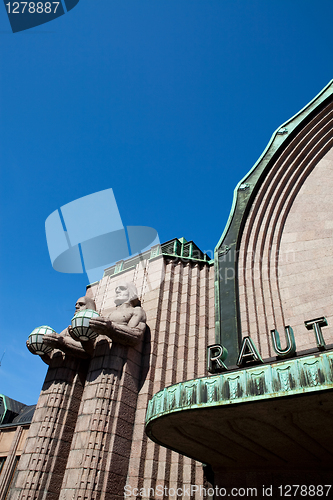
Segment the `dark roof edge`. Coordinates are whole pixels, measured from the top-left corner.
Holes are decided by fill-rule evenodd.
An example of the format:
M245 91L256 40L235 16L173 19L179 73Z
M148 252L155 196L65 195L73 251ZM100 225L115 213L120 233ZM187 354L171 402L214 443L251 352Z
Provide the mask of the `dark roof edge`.
M5 424L1 424L0 426L0 430L2 429L17 428L19 426L30 426L31 422L32 421L27 421L29 422L18 422Z

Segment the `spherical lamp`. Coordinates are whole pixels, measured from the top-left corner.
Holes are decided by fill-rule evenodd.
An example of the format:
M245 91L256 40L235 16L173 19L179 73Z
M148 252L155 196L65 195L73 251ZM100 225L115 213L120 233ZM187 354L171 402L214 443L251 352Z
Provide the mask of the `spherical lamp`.
M83 341L94 340L99 334L95 332L90 328L89 323L90 319L99 317L100 315L95 311L91 309L85 309L76 313L71 322L73 334L78 340Z
M52 328L46 325L43 325L39 327L34 329L31 333L28 338L28 342L31 348L36 354L41 355L49 353L53 350L53 348L44 344L43 338L45 334L55 332Z

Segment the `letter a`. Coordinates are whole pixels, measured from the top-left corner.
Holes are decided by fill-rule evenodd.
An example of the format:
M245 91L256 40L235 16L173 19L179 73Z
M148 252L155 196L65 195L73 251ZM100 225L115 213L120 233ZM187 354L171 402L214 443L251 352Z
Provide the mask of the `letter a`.
M240 353L236 365L241 366L249 362L258 362L263 363L263 361L253 341L250 337L244 337L243 340L241 347Z

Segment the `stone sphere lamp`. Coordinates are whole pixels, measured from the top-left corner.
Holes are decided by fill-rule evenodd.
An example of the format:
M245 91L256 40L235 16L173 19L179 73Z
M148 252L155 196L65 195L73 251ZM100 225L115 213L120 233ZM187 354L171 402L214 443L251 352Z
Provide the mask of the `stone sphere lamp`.
M91 309L85 309L76 313L71 322L72 327L72 331L74 335L78 340L83 341L93 340L98 337L99 334L93 331L89 325L90 319L100 317L99 313Z
M31 333L28 338L28 342L30 347L36 354L41 355L47 354L51 352L53 348L44 344L43 338L45 334L52 333L52 332L57 333L52 328L46 325L42 325L42 326L35 328Z

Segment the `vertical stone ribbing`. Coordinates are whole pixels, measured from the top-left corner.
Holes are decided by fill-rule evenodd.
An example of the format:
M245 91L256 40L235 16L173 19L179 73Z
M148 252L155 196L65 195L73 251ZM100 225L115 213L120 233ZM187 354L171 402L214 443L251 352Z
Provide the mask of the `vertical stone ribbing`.
M197 265L188 261L171 261L165 263L165 279L159 291L148 291L143 294L143 306L147 314L147 322L151 330L151 350L149 371L138 396L138 408L147 407L148 400L157 392L166 386L194 377L206 375L206 346L215 341L214 305L214 270L206 265ZM137 412L135 421L130 464L127 483L131 489L141 488L147 493L151 487L155 492L157 487L178 488L188 487L192 484L203 485L203 474L201 465L192 460L177 453L168 451L148 439L144 433L143 421ZM195 497L200 497L198 492Z
M182 288L183 272L183 268L181 264L178 263L173 266L172 286L170 289L170 296L169 300L170 308L169 322L168 329L169 329L167 342L166 343L166 356L164 356L165 362L165 377L163 381L163 386L168 386L173 384L176 382L177 374L177 366L179 342L180 309L180 299Z
M165 322L163 325L162 341L160 336L154 333L162 331L161 324L161 318L162 304L164 301L164 290L169 287L169 280L164 277L165 272L163 259L158 259L149 264L149 273L145 275L145 288L146 292L142 298L142 303L147 315L147 320L148 330L144 350L141 378L141 388L138 397L138 403L133 434L133 441L130 459L127 484L131 489L147 487L144 483L144 477L148 478L148 487L155 487L156 484L157 472L156 462L154 462L154 444L147 437L144 431L144 415L149 400L154 392L154 381L156 377L156 370L158 378L161 375L162 357L159 350L163 344L165 337ZM157 366L157 359L160 359Z
M297 244L284 246L281 244L289 216L294 211L293 207L313 170L321 163L322 159L332 146L333 142L332 126L333 120L333 106L330 104L308 123L291 141L272 167L262 184L251 207L242 236L240 247L239 272L239 294L243 336L250 335L255 342L264 358L275 354L271 351L270 330L275 328L282 333L286 324L294 323L299 324L299 316L293 321L282 299L280 287L283 271L288 268L287 253L293 251L295 256L304 243ZM295 227L289 226L292 233L301 232L302 216L300 215ZM294 272L298 274L301 262L294 266ZM312 238L304 231L303 236L308 242ZM304 288L295 292L302 295ZM323 178L323 189L326 182Z
M152 394L156 393L167 385L171 385L172 375L172 371L168 365L170 362L169 348L170 350L169 341L171 316L173 293L174 287L178 289L180 276L180 267L172 259L166 266L165 278L163 286L163 296L161 305L160 320L158 338L155 376L152 389ZM153 480L155 488L162 488L169 487L168 474L169 476L169 463L167 463L167 450L148 440L147 447L147 457L154 457L153 471ZM143 484L148 486L150 481L146 476Z
M188 349L190 330L189 318L190 314L190 300L191 278L191 272L190 264L188 263L184 265L184 272L183 270L184 279L182 292L181 299L181 316L180 337L179 342L182 349L179 357L180 361L179 365L179 369L181 373L181 379L186 380L188 372Z
M206 372L206 350L209 343L209 273L208 269L205 265L200 271L199 281L200 285L199 290L200 301L199 308L199 328L197 342L197 349L196 354L197 364L196 377L202 377ZM214 318L214 309L213 311L213 320Z
M198 331L198 327L196 319L197 305L198 300L197 293L197 269L191 264L188 265L189 275L189 291L188 302L187 317L188 329L186 337L186 342L185 346L187 363L184 367L184 376L183 380L195 378L195 372L194 368L195 362L195 350L196 336Z
M189 264L191 277L189 291L190 293L189 308L188 312L189 316L189 333L187 355L188 360L187 369L184 380L195 378L198 376L198 344L201 326L200 324L200 306L202 302L202 297L200 292L200 288L205 289L205 275L202 269L200 269L198 264ZM184 465L187 466L187 472L184 479L187 486L203 484L203 476L201 477L196 474L196 463L194 460L184 457ZM199 492L195 492L192 498L198 498L202 497Z
M206 362L206 352L207 346L215 343L215 285L214 268L207 268L206 294L208 305L208 316L206 319L207 323L207 327L205 333L205 345L204 354L201 354L200 362L201 372L200 377L207 375Z

